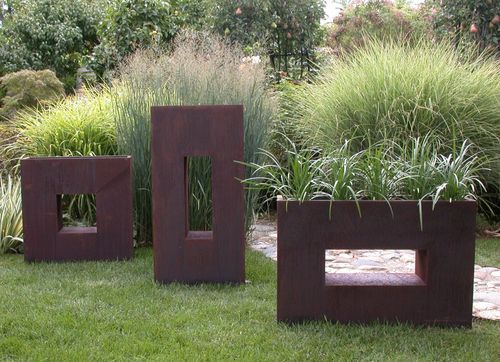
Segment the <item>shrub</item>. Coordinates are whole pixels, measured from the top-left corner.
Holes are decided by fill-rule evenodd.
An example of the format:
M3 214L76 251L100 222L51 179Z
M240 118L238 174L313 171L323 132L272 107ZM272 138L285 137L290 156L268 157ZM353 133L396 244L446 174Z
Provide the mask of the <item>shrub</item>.
M12 13L6 16L0 30L5 41L0 46L0 75L22 69L52 69L63 82L68 92L75 87L77 69L81 66L85 58L97 42L97 36L96 31L100 16L101 7L97 1L79 0L39 0L21 2L15 5Z
M12 118L17 110L23 107L34 107L40 104L56 101L64 96L64 89L63 85L57 78L53 72L49 70L37 71L24 70L17 72L8 74L0 78L0 119L8 119Z
M115 155L117 150L115 130L113 119L113 115L109 93L105 91L101 92L88 91L84 96L73 97L62 100L45 109L28 111L20 113L16 125L18 129L19 136L16 143L6 148L10 159L14 158L18 159L25 156L86 156ZM69 205L69 218L82 220L88 224L92 224L95 220L95 204L92 197L82 196L75 198L67 198L62 201Z
M375 38L382 40L388 40L412 43L429 33L432 26L430 22L415 9L403 2L394 3L390 1L382 0L369 0L367 1L354 3L350 5L336 18L328 29L327 41L327 45L334 49L337 53L346 52L351 52L355 49L364 45L367 40Z
M266 144L267 131L275 113L273 100L265 85L264 65L241 64L242 52L237 48L230 46L217 37L202 33L194 33L186 32L177 37L173 52L139 51L127 60L120 69L121 82L114 89L114 99L119 150L133 156L134 167L136 223L139 241L150 241L151 233L150 155L150 106L155 105L240 104L244 104L245 140L245 158L247 162L258 161L256 150ZM200 204L195 200L210 200L202 193L208 189L209 181L206 177L208 164L196 164L192 169L190 180L193 192L190 196L189 205L203 212L211 207L206 201ZM211 221L204 220L196 209L190 209L190 222L197 220L197 225L190 224L192 229L207 228ZM256 196L255 192L246 192L247 225L251 219Z
M9 176L6 177L0 177L0 254L12 251L16 252L21 250L23 241L22 212L21 195L21 187L19 179Z
M482 171L482 177L492 184L497 184L500 179L500 76L498 59L488 58L484 56L467 60L465 55L455 51L447 44L433 45L423 41L415 48L391 42L385 44L378 41L373 41L364 48L360 49L345 59L337 59L312 85L306 86L300 96L295 97L298 121L313 143L330 150L340 146L346 140L352 140L353 151L357 152L388 138L402 145L412 137L424 136L430 133L439 146L438 153L457 153L464 140L471 140L473 151L486 154L491 172Z

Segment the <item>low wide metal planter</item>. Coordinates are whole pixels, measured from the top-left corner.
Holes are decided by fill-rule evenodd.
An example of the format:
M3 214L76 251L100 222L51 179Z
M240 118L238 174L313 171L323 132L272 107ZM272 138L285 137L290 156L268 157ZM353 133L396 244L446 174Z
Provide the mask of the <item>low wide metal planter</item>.
M386 201L359 201L361 218L355 201L309 201L303 202L278 200L278 294L277 317L279 321L294 322L308 320L330 320L342 323L397 322L428 325L463 326L470 327L472 322L472 310L476 205L475 201L438 202L433 209L431 201L424 201L422 206L423 224L421 228L418 201L390 201L390 207ZM325 252L329 249L415 249L415 273L381 273L325 274Z

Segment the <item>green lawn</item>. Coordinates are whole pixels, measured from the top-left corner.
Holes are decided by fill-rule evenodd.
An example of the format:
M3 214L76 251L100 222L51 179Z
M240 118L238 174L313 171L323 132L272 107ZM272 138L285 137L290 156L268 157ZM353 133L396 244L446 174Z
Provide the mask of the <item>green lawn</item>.
M237 286L200 285L196 286L173 285L160 287L153 282L151 249L136 249L136 258L129 262L45 264L25 264L21 255L0 256L0 359L45 360L120 360L142 359L171 360L361 360L431 361L442 360L492 360L499 357L500 323L488 321L475 321L472 330L462 329L423 328L399 325L344 326L324 322L290 326L276 323L276 264L255 252L247 251L247 285ZM478 242L480 248L490 242Z
M500 238L491 238L489 239L476 239L476 264L483 266L488 266L500 268Z

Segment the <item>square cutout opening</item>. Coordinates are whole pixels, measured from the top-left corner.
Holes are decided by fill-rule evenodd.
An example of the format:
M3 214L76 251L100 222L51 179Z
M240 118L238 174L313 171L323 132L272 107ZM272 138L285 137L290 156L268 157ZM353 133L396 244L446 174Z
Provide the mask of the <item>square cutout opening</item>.
M196 157L185 157L186 201L186 218L187 222L186 229L186 234L191 238L199 240L210 239L212 234L213 216L212 187L212 159L208 156L200 156Z
M57 196L58 218L58 223L60 232L68 233L73 232L85 233L97 231L96 206L96 198L95 194L61 194Z
M346 285L373 286L395 285L399 286L408 285L425 285L425 250L416 251L410 250L349 249L345 250L335 249L327 249L325 252L325 285L330 286Z

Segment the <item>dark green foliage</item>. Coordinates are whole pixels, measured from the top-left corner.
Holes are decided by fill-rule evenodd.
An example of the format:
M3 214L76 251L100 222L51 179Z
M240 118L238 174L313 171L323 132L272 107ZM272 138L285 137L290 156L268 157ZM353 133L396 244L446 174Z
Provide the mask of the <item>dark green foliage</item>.
M213 26L216 31L228 37L233 41L238 42L250 53L254 47L263 47L270 56L272 64L276 71L290 72L298 69L297 77L300 77L314 55L314 48L319 42L320 19L324 16L324 2L320 0L224 0L218 2L214 9L212 17Z
M104 71L112 68L127 55L140 47L145 47L162 43L168 41L175 35L176 27L171 12L171 7L170 2L158 0L124 0L116 3L107 10L107 14L98 31L99 37L101 42L94 50L93 68L101 75Z
M270 2L267 0L249 0L245 1L225 0L220 1L216 1L213 10L212 19L214 27L218 33L223 34L232 41L240 43L241 46L250 48L259 43L265 42L270 34L272 21L271 19Z
M425 8L439 35L453 37L456 45L469 45L476 42L480 49L487 49L498 52L500 48L500 1L496 0L449 0L445 1L431 0L427 0Z
M137 49L168 44L183 26L200 26L206 4L202 1L182 0L165 1L161 0L126 0L115 2L115 4L109 7L104 20L99 27L98 34L100 44L95 47L92 62L92 67L101 77L106 71L114 69L119 62Z
M89 0L40 0L22 2L11 14L6 16L0 31L0 38L4 39L0 47L0 75L22 69L49 69L54 70L59 78L63 80L67 90L71 90L76 85L76 72L97 41L96 29L99 19L99 13Z
M57 78L53 72L49 70L37 71L23 70L18 72L8 74L0 78L0 119L8 119L12 118L17 110L24 107L34 107L42 103L50 102L64 97L64 86Z
M370 1L356 3L347 7L339 16L335 18L328 31L327 44L337 52L349 52L356 48L365 44L367 36L371 38L404 42L411 42L420 39L422 36L429 35L429 29L431 25L428 19L421 17L421 14L415 9L402 2L395 3L390 1L380 0L368 0Z

